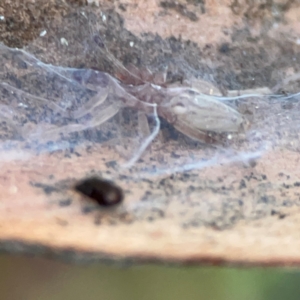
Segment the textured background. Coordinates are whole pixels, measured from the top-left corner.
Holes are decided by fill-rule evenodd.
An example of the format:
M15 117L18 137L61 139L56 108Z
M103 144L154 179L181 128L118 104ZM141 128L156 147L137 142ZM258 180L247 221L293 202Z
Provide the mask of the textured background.
M140 181L133 174L121 175L114 169L114 162L120 159L119 154L111 150L102 151L97 144L88 149L78 146L73 152L59 151L32 157L23 157L16 151L2 153L1 169L0 235L1 250L23 252L80 261L99 260L164 261L194 264L204 262L216 264L275 265L298 265L300 261L299 210L299 172L297 167L299 158L297 127L294 135L287 137L285 144L275 143L276 147L252 161L229 164L228 168L219 163L203 169L163 175ZM112 62L92 42L96 35L105 36L105 43L111 54L125 65L147 66L154 72L161 72L161 65L167 61L171 71L167 74L171 82L179 75L189 79L194 75L210 81L226 94L227 90L234 90L278 86L283 79L298 72L299 50L299 1L221 1L179 1L175 3L164 1L103 1L90 6L78 1L58 1L2 1L0 5L0 40L10 47L26 46L28 51L35 54L43 61L64 66L94 68L108 72L115 77L120 75ZM76 181L93 174L114 178L126 192L124 204L115 210L103 211L75 193L71 188ZM284 86L283 92L296 91L298 82ZM270 118L276 125L276 117Z

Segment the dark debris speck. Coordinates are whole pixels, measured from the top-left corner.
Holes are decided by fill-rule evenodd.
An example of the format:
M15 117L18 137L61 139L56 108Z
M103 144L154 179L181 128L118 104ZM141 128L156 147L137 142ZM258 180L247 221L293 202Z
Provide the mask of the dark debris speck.
M117 162L114 160L112 161L106 162L105 164L107 168L115 168L117 166Z
M243 178L240 182L239 190L240 189L242 189L247 187L246 183L244 179Z
M63 207L70 206L72 202L72 200L70 199L64 199L59 201L59 206Z
M58 192L59 190L58 188L53 186L41 183L35 182L30 182L30 185L34 187L39 188L43 190L45 194L49 195L55 192Z
M229 44L227 43L223 43L220 47L219 49L220 53L225 54L226 54L230 51Z
M287 215L276 210L272 209L271 212L271 216L278 216L278 219L284 219Z
M95 201L101 206L108 207L113 206L122 202L123 198L123 192L121 188L116 185L112 182L107 180L95 177L91 177L81 181L74 187L76 191L86 196Z

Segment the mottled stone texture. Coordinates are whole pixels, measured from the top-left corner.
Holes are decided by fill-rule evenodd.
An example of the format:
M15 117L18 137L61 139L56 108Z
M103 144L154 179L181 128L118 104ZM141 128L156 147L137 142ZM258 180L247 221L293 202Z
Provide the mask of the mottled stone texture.
M68 260L87 261L96 259L147 261L158 261L195 264L199 263L261 265L300 265L300 212L299 208L300 184L298 135L297 124L291 133L290 126L286 131L268 130L274 137L270 149L253 159L224 164L217 162L204 168L150 176L138 176L140 170L120 171L117 166L121 158L117 147L80 144L66 150L25 154L17 149L1 151L0 186L0 248L9 251L18 251L63 257ZM0 4L0 41L11 47L24 47L44 62L76 68L91 68L107 72L120 79L124 79L116 59L127 68L148 69L154 74L164 74L168 84L176 84L196 78L206 80L225 95L231 90L266 88L274 92L299 92L299 81L284 82L285 78L299 73L300 52L299 47L300 26L298 17L300 10L299 1L241 1L189 0L175 1L94 1L88 5L85 1L35 0L3 0ZM95 175L114 180L125 192L124 203L105 210L75 192L73 187L80 179ZM186 151L202 153L204 158L213 153L206 146L188 142L167 124L162 124L161 136L166 141L171 141L162 151L161 161L165 152L169 150L175 160ZM276 115L282 112L274 109L270 113L269 126L279 128ZM174 148L172 142L173 137L192 148ZM282 111L293 110L295 104L285 103ZM146 168L152 164L150 151L144 162Z

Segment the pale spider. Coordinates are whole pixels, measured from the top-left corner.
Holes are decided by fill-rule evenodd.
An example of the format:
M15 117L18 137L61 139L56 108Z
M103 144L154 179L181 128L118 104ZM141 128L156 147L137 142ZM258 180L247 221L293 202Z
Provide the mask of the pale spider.
M163 76L153 76L148 70L142 71L132 67L126 70L122 65L119 74L118 79L127 78L130 82L123 82L103 72L87 69L74 69L57 67L43 63L33 56L22 50L14 49L1 45L1 52L10 54L15 60L19 55L19 61L27 64L33 71L28 71L27 67L23 70L29 74L42 72L56 76L72 83L76 82L85 89L97 92L94 96L76 110L68 111L46 99L26 92L10 84L18 81L5 82L5 71L0 85L18 97L31 99L40 105L52 106L54 112L60 111L62 116L69 117L76 122L59 127L51 123L32 132L26 124L22 127L21 131L24 138L36 137L43 138L58 136L62 133L66 134L91 128L101 125L114 116L124 107L130 107L147 114L154 114L163 118L182 133L193 139L205 142L214 142L219 140L219 136L223 136L240 133L248 127L249 123L243 115L233 108L225 104L216 97L211 95L212 85L202 82L200 89L186 86L165 86ZM93 116L92 120L82 123L77 121L89 114ZM18 100L18 107L27 107L23 102ZM20 77L17 70L16 76L26 80L26 76ZM47 88L51 91L51 82ZM206 86L210 87L208 92ZM119 61L115 62L120 65Z
M197 140L204 142L212 142L217 140L219 135L243 132L248 127L249 123L245 117L236 110L220 101L214 96L200 93L197 89L182 86L180 87L165 87L144 81L138 85L124 84L109 75L105 73L93 70L85 70L74 73L74 78L82 85L97 89L97 85L108 86L106 94L97 95L88 103L86 108L74 114L75 119L81 117L88 112L90 112L105 101L108 94L112 93L122 100L122 104L127 107L131 107L149 114L153 111L154 106L158 116L163 118L168 122L174 126L177 130L191 138ZM107 111L103 111L100 123L104 122L118 113L120 106L112 104L107 109Z

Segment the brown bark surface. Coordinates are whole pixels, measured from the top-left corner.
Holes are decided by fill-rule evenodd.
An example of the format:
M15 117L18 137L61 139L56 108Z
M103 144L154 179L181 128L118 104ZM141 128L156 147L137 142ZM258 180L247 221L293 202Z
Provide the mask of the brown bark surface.
M95 144L89 147L78 145L71 151L63 150L40 154L16 149L1 150L0 187L0 249L12 252L19 251L82 261L97 259L170 262L196 264L202 263L225 264L298 266L300 262L300 181L298 135L283 145L278 143L254 159L224 164L220 162L203 168L139 178L137 171L120 171L116 166L122 159L114 147ZM223 91L265 87L272 88L286 77L297 73L300 58L299 45L299 1L260 1L257 5L242 1L153 1L98 1L88 5L83 1L14 1L4 0L0 5L0 41L11 47L24 47L46 62L64 66L94 68L118 77L118 71L104 55L88 45L98 32L104 35L107 48L124 65L147 66L156 72L160 64L177 57L176 71L187 78L200 73L203 79L208 79L206 71L211 69L219 89ZM113 180L124 190L125 198L120 206L104 209L77 193L73 187L80 179L96 175ZM285 93L300 91L294 83L284 88ZM164 151L177 150L171 146ZM46 35L41 34L46 29Z

